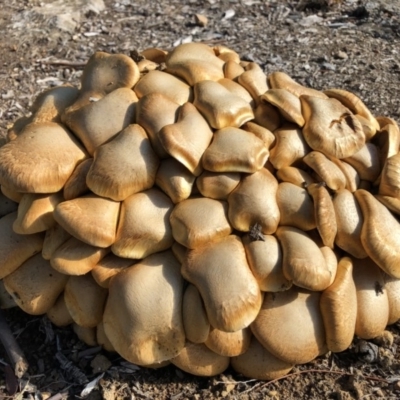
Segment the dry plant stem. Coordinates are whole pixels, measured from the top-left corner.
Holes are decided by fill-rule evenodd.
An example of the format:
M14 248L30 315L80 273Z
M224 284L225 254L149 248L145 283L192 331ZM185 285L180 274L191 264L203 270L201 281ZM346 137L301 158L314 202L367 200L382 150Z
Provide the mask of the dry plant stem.
M0 340L7 354L13 368L15 374L19 379L24 375L27 370L29 366L27 362L21 349L15 339L0 309Z
M312 369L307 370L294 372L276 379L266 382L267 383L260 382L252 387L253 388L248 389L240 394L245 394L258 389L262 389L272 384L285 379L290 378L290 377L307 373L315 373L332 374L336 374L344 376L354 376L354 373L349 373L338 371L324 370ZM363 378L370 380L384 383L388 384L390 382L385 379L373 376L367 375L362 375ZM242 382L237 382L240 383Z

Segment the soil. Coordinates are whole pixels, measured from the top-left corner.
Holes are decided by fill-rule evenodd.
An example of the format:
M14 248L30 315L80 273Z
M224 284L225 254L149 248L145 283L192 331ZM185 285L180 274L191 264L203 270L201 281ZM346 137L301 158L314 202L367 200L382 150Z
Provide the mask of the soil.
M29 108L37 94L46 88L66 83L78 85L83 66L90 55L97 50L130 55L150 47L169 49L183 42L200 41L212 45L225 45L237 51L242 59L258 62L267 73L277 70L284 71L301 83L320 90L335 87L350 90L360 97L375 115L386 115L400 121L400 7L399 1L281 0L211 0L199 2L194 0L121 1L101 0L68 0L62 1L10 0L0 5L0 132L2 136L17 118L29 114ZM6 317L30 364L27 378L15 382L9 375L0 373L0 398L14 399L81 398L86 383L105 373L87 398L92 399L331 399L400 399L400 323L389 327L386 336L372 341L355 340L348 351L321 357L308 364L295 367L289 375L277 381L267 382L247 379L230 370L214 378L198 378L185 373L172 366L157 370L139 368L97 348L91 349L78 340L70 328L54 328L45 317L31 317L16 309L5 310ZM195 17L196 13L208 18L206 25L202 27ZM6 353L0 347L0 367L6 363ZM67 358L68 364L59 361L60 354Z

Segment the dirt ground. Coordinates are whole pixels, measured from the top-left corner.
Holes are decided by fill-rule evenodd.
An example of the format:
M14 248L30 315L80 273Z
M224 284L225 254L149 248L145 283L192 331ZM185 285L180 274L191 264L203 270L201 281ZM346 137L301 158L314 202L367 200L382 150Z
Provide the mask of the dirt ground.
M44 89L67 82L78 86L83 64L95 50L131 54L149 47L171 48L181 43L192 41L226 45L237 51L243 59L258 62L267 73L277 70L284 71L300 83L319 89L336 87L349 90L360 96L374 114L390 116L400 122L400 1L368 0L357 1L323 0L220 0L197 1L159 0L155 1L133 0L64 0L8 0L0 3L0 131L1 135L19 117L27 115L33 98ZM4 313L30 364L28 378L19 382L19 391L12 395L5 387L14 383L0 372L0 399L44 399L81 398L85 380L90 381L104 373L96 388L86 397L92 399L304 399L400 399L400 324L391 325L387 337L368 342L356 339L350 349L340 354L329 354L305 365L295 367L289 375L275 382L263 382L245 379L231 370L215 378L196 378L171 366L159 370L139 369L114 354L89 348L77 339L71 329L52 327L46 318L28 316L15 308ZM196 21L195 14L206 16L208 21L204 27ZM6 353L0 347L0 371L6 359ZM69 363L59 361L55 354L64 356Z

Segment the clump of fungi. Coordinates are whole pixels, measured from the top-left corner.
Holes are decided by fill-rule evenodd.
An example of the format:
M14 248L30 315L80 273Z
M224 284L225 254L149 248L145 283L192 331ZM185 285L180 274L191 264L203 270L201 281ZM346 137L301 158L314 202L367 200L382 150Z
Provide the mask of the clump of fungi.
M58 327L72 324L79 337L90 345L101 344L107 351L115 351L134 364L156 368L171 363L192 374L208 376L223 372L229 365L247 377L269 380L287 374L295 364L306 363L329 351L340 352L350 347L354 335L365 339L374 338L400 318L400 131L395 121L387 117L374 117L360 99L346 90L333 89L322 92L302 86L280 71L266 76L257 63L241 61L237 53L225 47L191 43L182 45L169 52L151 48L142 52L137 62L126 56L98 52L89 59L82 76L81 88L63 86L44 91L34 102L31 116L19 119L8 132L7 143L0 148L1 217L0 222L0 297L3 307L15 304L31 315L46 314Z

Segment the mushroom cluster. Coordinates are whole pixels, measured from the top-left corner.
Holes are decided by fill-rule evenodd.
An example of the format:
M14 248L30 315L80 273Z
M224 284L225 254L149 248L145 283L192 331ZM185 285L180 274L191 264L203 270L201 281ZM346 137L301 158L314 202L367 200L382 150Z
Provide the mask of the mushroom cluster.
M3 308L15 304L31 315L45 314L58 326L73 324L77 335L90 345L100 344L135 364L156 368L171 363L192 374L208 376L223 372L229 365L247 377L269 380L287 374L295 364L306 363L329 351L340 352L349 347L354 336L367 339L380 335L388 325L400 320L400 131L395 121L387 117L374 117L360 99L346 90L332 89L322 92L302 86L280 71L266 76L258 64L241 60L237 53L225 47L191 43L182 45L169 52L154 48L143 51L135 61L127 56L98 52L90 58L84 70L80 88L65 86L50 89L36 97L31 116L18 119L8 133L7 142L0 149L0 257L0 301Z

